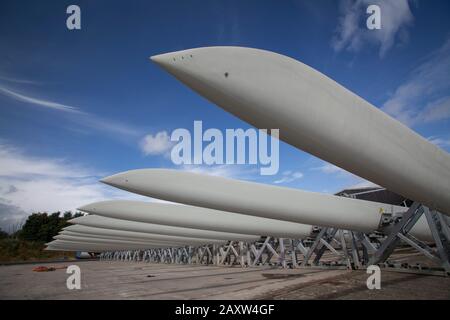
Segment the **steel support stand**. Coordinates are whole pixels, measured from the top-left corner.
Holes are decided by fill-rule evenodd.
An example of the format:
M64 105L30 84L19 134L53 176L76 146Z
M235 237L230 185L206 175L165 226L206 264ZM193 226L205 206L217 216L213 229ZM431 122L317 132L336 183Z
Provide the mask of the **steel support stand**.
M450 275L450 234L446 219L442 214L435 211L430 211L427 207L415 202L403 216L400 222L395 225L387 238L383 242L378 250L374 253L369 261L370 265L383 263L387 260L401 240L416 249L430 259L442 266L448 275ZM424 242L417 239L408 233L423 213L426 218L436 246L436 250L434 250Z

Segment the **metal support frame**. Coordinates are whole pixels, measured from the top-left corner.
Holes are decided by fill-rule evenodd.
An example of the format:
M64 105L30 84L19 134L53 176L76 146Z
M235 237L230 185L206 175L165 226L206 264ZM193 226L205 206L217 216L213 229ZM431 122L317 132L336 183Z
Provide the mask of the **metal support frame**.
M339 259L333 264L340 264L344 265L348 268L352 268L354 256L350 255L348 248L352 248L355 246L347 244L344 234L344 231L336 228L322 228L309 248L302 248L303 256L303 260L300 266L308 266L314 253L315 256L311 264L315 266L324 265L327 264L321 261L324 255L327 250L331 252L333 256L337 257Z
M319 265L321 257L327 249L342 259L347 255L349 268L351 260L345 249L345 254L339 252L341 243L334 238L338 230L323 228L312 245L308 247L303 240L266 237L263 241L259 241L252 243L248 243L240 241L230 241L223 246L211 245L196 247L168 248L160 248L143 250L127 251L108 252L100 254L100 259L105 260L138 261L156 263L196 264L215 265L237 265L243 267L267 266L287 268L293 268L306 265L305 261L308 261L315 252L314 265ZM342 248L346 248L345 239Z
M377 234L368 235L363 233L333 228L320 228L316 237L310 240L290 239L267 237L253 243L249 243L238 241L230 241L224 245L208 245L196 247L189 246L178 248L161 248L142 250L107 252L100 254L99 259L104 260L137 261L156 263L184 264L225 265L246 267L267 266L289 268L312 266L345 267L349 269L358 269L374 264L382 265L386 262L400 242L406 243L443 267L450 276L450 231L448 225L447 217L418 203L414 203L407 212L403 214L401 220L392 226L392 230L385 240L379 243ZM436 249L412 236L408 233L423 213L424 213L436 244ZM327 251L332 254L324 256ZM328 259L336 256L336 260Z
M429 208L422 205L420 203L414 202L407 212L403 216L401 220L395 224L390 234L382 243L379 249L375 251L369 261L369 264L380 264L386 262L400 242L403 241L420 252L433 261L441 265L447 274L450 274L450 234L446 218L440 213L434 210L430 211ZM425 243L421 241L409 234L409 231L424 213L431 231L436 247L436 251Z

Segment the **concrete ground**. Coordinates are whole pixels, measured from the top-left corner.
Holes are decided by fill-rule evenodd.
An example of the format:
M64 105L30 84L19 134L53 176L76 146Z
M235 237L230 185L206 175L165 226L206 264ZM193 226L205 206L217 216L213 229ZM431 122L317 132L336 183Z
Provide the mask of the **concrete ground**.
M382 271L380 290L368 290L366 286L367 274L363 271L332 270L307 268L291 270L260 268L223 267L199 265L176 265L110 261L78 261L72 262L44 264L47 266L62 267L50 272L35 272L31 270L37 266L32 264L0 266L0 299L212 299L450 299L450 278ZM69 275L64 267L72 263L77 264L81 269L81 290L67 290L66 281Z

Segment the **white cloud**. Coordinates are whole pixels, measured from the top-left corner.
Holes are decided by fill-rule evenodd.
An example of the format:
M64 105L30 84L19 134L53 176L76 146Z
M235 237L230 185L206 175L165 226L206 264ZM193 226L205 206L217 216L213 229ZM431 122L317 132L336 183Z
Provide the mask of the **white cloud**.
M196 173L209 175L218 176L226 178L239 179L254 180L257 173L259 173L259 170L249 165L184 165L179 169L181 170Z
M167 154L172 147L174 143L170 139L170 137L166 131L161 131L154 135L150 134L147 135L141 140L139 145L142 151L146 155L162 155Z
M313 168L310 170L317 170L321 172L326 175L331 175L344 181L346 181L347 187L342 187L341 190L346 189L354 189L370 187L379 187L378 185L366 180L347 171L328 162L322 161L322 165Z
M367 44L379 46L379 54L381 58L393 47L395 43L403 43L407 41L408 35L408 27L412 25L414 18L410 9L409 0L341 0L340 5L341 15L339 19L339 23L335 35L332 40L332 46L335 51L347 50L351 52L358 52ZM379 5L381 12L381 29L377 30L369 30L366 26L366 21L369 16L366 12L367 7L374 4Z
M0 142L0 177L7 177L26 178L32 176L46 176L54 178L59 178L63 177L68 178L79 178L88 177L90 173L85 169L79 168L74 165L66 163L63 159L53 159L50 161L43 161L42 159L35 157L24 156L21 150L15 147L9 146L2 142Z
M76 165L62 159L57 159L27 156L22 150L7 145L0 140L0 227L8 231L10 224L23 220L29 213L42 211L52 212L69 210L73 211L80 206L92 202L116 198L135 199L149 199L143 197L112 188L98 182L98 177L93 170Z
M289 171L289 170L283 172L280 179L274 181L275 184L279 184L288 183L301 179L304 176L302 172L296 171Z
M421 120L425 123L438 121L450 118L450 96L449 96L434 101L426 105L423 111L419 112L418 116L416 117L417 121ZM450 73L450 68L449 71Z
M427 138L429 141L439 147L443 148L450 147L450 139L446 139L441 137L433 136L432 136Z
M376 184L366 180L362 179L361 180L361 181L348 187L344 188L345 189L360 189L365 188L380 187L380 186Z
M8 203L4 203L0 197L0 229L9 233L13 233L21 228L21 226L25 222L25 218L27 214L17 206L6 204Z
M449 93L450 87L450 38L448 38L442 47L428 56L426 60L413 70L407 81L398 87L390 98L384 104L381 109L410 127L421 123L430 123L450 118L450 97Z

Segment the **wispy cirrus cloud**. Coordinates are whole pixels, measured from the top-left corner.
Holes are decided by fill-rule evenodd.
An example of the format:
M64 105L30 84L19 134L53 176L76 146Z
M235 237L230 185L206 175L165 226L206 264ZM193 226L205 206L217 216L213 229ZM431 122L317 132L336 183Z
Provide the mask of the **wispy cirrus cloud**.
M420 124L425 124L443 120L450 118L450 97L449 93L450 89L450 38L448 38L440 48L431 54L417 67L412 71L408 79L396 89L392 95L383 105L381 109L398 120L411 127Z
M135 138L142 134L141 129L131 125L121 122L108 119L91 114L86 114L86 116L82 117L80 121L76 121L80 124L94 130L106 133L123 138L124 137L128 137Z
M239 10L232 3L224 2L218 2L214 4L214 10L217 15L216 28L217 26L217 38L218 42L226 42L230 41L236 43L240 41L241 35L240 28Z
M389 50L397 43L405 43L408 38L408 28L412 25L414 18L410 8L410 2L407 0L340 0L340 14L338 26L332 41L332 47L337 52L344 50L355 53L361 51L366 45L379 47L379 56L384 57ZM379 5L381 12L381 29L377 30L369 30L366 26L366 21L368 17L366 10L369 5Z
M38 85L42 85L43 83L44 82L25 79L14 78L10 77L0 76L0 80L12 83L21 84Z
M15 100L37 106L53 109L66 112L77 113L82 113L79 108L50 101L36 98L24 95L5 88L6 87L0 87L0 93L9 97Z
M312 168L312 170L317 170L325 174L336 174L343 175L347 176L352 174L348 172L343 169L332 164L324 161L322 161L322 165L315 167Z
M311 170L320 172L326 176L331 176L341 180L346 183L342 185L341 189L356 189L370 187L379 187L378 185L371 182L353 174L339 167L325 161L321 161L321 166L312 167Z
M358 182L355 184L349 185L351 186L344 188L350 190L355 189L372 188L378 187L381 188L380 186L376 184L366 180L362 179L362 181Z
M177 167L177 169L194 173L209 175L218 176L226 178L239 179L250 180L254 180L258 177L259 169L253 166L249 165L184 165L180 167Z
M281 184L290 183L301 179L305 176L304 175L303 173L299 171L295 171L287 170L282 173L280 178L274 181L275 184Z
M15 101L24 103L35 106L54 110L60 112L67 116L70 121L74 122L78 125L89 128L89 129L123 137L126 136L137 136L141 135L141 131L135 127L127 124L102 117L84 111L78 107L41 98L37 98L25 93L15 91L0 85L0 94L1 94Z

